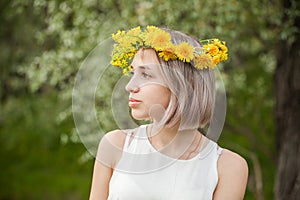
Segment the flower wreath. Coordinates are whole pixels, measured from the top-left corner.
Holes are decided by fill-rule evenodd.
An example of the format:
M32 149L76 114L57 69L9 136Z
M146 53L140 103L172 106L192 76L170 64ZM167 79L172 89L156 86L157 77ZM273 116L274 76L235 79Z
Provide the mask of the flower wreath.
M204 46L200 47L195 47L185 41L177 45L173 44L171 41L171 34L157 27L153 26L148 26L144 29L142 29L138 26L127 31L119 30L114 34L112 34L112 37L115 42L113 50L111 56L112 58L111 63L113 66L117 66L123 69L123 72L126 76L131 69L129 65L135 54L140 48L151 48L156 51L158 56L162 58L164 61L175 60L177 59L183 62L191 63L195 68L200 69L214 69L217 64L228 59L228 50L225 42L217 39L200 40L200 43Z

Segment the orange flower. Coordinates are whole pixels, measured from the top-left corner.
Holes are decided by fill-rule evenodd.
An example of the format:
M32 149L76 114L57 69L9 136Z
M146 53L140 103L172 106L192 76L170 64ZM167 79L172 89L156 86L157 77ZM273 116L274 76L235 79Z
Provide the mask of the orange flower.
M161 51L163 52L159 52L158 55L159 57L163 58L164 61L174 60L178 57L172 52L168 51Z
M175 53L174 54L175 50L175 45L171 43L166 47L162 50L162 51L158 53L158 56L162 58L166 61L173 60L177 59L177 57Z
M217 55L212 58L215 65L217 65L221 60L220 59L220 55Z
M211 56L214 56L218 54L219 52L219 47L215 45L211 44L207 44L209 45L204 45L204 47Z

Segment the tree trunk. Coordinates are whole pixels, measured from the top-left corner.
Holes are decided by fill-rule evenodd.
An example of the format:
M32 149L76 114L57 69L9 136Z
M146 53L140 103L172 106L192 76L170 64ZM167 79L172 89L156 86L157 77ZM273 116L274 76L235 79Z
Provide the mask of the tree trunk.
M297 10L299 11L299 2L291 0L283 0L283 5L285 12L282 23L284 24L291 20L292 20L292 25L299 30L293 34L294 40L290 37L279 41L277 60L277 66L275 72L275 110L276 132L278 156L277 171L275 183L275 200L293 200L300 199L300 32L300 15L291 19L291 16L288 11ZM293 2L296 6L296 8L292 6Z

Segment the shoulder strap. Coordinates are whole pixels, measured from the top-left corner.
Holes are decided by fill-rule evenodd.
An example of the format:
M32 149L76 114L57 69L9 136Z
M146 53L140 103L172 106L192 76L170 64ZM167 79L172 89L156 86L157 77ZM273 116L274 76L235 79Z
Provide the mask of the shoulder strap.
M222 148L219 146L217 146L217 154L220 155L221 155L223 148Z
M135 129L132 129L128 131L126 136L124 144L123 149L124 150L128 149L129 146L131 141L130 141L132 134L133 136L134 130Z

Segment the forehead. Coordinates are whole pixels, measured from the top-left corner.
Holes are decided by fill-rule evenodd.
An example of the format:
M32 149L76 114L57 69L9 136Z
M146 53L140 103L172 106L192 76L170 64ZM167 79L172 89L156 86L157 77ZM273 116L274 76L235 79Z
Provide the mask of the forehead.
M152 49L140 49L135 55L133 60L131 64L132 67L135 68L141 66L147 66L151 68L158 68L158 67L160 64L158 60L156 52Z

